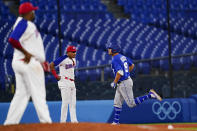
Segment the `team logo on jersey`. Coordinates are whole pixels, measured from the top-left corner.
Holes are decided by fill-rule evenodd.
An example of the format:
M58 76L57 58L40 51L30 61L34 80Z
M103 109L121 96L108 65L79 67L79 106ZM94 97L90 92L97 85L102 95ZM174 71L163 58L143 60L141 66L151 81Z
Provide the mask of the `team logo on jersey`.
M167 101L163 102L165 103L154 102L152 106L152 110L155 115L157 115L157 116L160 120L164 120L167 119L172 120L176 119L177 115L180 113L182 108L181 109L181 105L178 101L174 101L171 103Z
M122 62L125 62L127 60L125 56L123 56L120 58Z
M73 64L66 64L65 67L65 69L69 69L74 67Z

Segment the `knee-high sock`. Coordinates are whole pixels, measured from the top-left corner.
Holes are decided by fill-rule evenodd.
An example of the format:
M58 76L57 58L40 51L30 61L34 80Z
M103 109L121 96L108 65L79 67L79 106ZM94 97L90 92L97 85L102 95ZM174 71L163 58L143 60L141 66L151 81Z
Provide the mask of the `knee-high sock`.
M135 98L135 102L137 106L138 105L145 101L146 100L150 99L151 98L151 94L149 93L150 94L146 95Z
M119 123L120 115L120 111L121 113L122 108L114 107L115 112L114 117L113 123L114 122L115 123Z

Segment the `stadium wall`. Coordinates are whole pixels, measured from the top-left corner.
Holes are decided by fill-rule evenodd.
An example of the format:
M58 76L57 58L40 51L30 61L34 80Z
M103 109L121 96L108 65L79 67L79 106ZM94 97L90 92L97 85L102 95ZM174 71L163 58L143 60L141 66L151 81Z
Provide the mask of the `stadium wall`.
M189 98L181 98L169 99L165 99L161 102L160 102L156 100L149 100L140 105L136 107L131 109L125 104L123 105L123 109L121 113L120 123L164 123L168 122L172 123L177 122L197 122L197 95L194 95ZM77 115L79 122L92 122L105 123L109 122L110 123L112 122L114 113L113 108L113 100L93 100L89 101L77 101ZM39 122L33 103L30 102L28 105L26 110L22 118L21 123L37 123ZM59 122L60 118L61 103L60 101L56 101L54 102L48 102L49 109L51 118L53 122ZM0 123L1 125L5 121L8 110L10 103L0 103ZM68 117L68 121L70 121L70 117Z

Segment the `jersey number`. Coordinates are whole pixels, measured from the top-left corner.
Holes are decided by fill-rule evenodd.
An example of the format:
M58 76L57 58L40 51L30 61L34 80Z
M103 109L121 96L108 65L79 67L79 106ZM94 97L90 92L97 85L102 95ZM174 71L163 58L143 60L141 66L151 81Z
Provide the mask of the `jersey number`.
M128 66L127 62L124 62L124 64L125 72L129 72Z

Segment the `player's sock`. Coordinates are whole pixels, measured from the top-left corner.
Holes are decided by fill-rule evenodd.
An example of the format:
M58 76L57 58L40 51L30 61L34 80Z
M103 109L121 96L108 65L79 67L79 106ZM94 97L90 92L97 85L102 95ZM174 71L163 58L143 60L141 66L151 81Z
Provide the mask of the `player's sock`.
M120 114L120 113L122 109L123 108L114 107L115 112L114 117L113 123L115 123L119 124Z
M145 101L146 100L150 99L151 98L151 94L150 93L147 95L141 96L134 99L136 104L137 105L138 105Z

